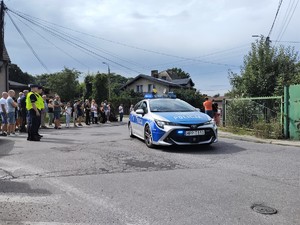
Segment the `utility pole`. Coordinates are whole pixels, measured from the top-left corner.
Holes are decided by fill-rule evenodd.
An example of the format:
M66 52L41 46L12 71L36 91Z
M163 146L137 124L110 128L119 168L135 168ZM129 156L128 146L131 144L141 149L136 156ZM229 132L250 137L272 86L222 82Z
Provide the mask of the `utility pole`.
M108 69L108 100L112 99L111 98L111 88L110 85L111 87L110 78L110 67L108 63L104 62L102 63L106 65L107 65Z
M0 60L3 64L3 59L4 43L4 22L5 6L3 0L1 1L0 18L0 33L1 31L0 36Z

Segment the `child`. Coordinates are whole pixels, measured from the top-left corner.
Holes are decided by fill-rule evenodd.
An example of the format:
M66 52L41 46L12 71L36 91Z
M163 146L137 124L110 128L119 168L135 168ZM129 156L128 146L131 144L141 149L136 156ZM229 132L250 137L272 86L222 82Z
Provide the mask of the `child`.
M70 128L70 123L72 112L72 108L70 102L68 102L66 108L65 107L66 121L66 128Z

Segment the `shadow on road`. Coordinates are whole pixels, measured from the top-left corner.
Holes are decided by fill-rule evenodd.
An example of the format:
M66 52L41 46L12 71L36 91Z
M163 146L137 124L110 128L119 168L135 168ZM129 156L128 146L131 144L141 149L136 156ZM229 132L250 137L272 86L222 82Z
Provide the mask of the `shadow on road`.
M39 195L48 195L52 194L52 193L45 189L35 189L31 188L29 184L21 182L17 182L8 180L0 180L0 194L3 193L18 193L32 195L38 194Z
M233 143L220 142L210 145L205 145L185 146L177 146L161 147L157 147L158 150L160 150L171 153L191 154L197 154L201 155L206 154L212 155L219 154L234 154L246 150L245 148L241 148Z
M15 141L4 139L6 138L0 138L0 158L8 155L11 150L12 152L15 142Z

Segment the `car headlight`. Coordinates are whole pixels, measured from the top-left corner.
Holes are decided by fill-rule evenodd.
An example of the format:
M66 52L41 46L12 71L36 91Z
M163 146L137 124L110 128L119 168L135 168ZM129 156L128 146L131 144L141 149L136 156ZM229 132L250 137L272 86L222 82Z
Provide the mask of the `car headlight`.
M177 126L178 124L171 122L163 121L159 120L155 120L156 123L158 127L162 128L163 130L165 125L173 126Z
M204 123L204 125L211 125L209 124L215 125L215 121L212 119Z

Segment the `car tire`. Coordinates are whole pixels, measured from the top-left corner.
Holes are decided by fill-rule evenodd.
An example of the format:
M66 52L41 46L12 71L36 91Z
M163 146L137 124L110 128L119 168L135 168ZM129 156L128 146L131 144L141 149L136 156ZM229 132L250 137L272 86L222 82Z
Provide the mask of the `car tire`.
M130 122L128 125L129 135L132 139L134 137L132 129L132 126Z
M144 138L146 146L150 148L154 148L152 136L152 133L149 125L146 125L144 131Z

